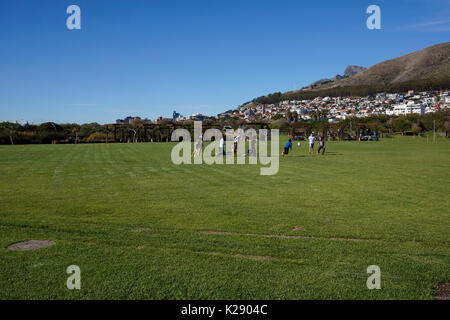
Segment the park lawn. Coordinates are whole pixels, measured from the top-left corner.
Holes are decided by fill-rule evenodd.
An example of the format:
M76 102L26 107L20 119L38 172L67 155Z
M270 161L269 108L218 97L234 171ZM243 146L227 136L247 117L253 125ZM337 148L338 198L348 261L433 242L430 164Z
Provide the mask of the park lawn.
M0 299L431 299L438 284L450 281L450 141L440 138L435 144L425 138L404 137L376 142L329 142L325 156L308 156L305 143L299 148L295 142L292 154L280 161L279 173L273 176L260 176L260 165L173 165L170 158L172 143L45 145L0 146ZM29 239L52 240L56 245L34 251L10 251L5 248L8 244ZM68 290L66 269L70 264L81 267L81 290ZM367 290L368 265L378 265L381 270L381 290Z

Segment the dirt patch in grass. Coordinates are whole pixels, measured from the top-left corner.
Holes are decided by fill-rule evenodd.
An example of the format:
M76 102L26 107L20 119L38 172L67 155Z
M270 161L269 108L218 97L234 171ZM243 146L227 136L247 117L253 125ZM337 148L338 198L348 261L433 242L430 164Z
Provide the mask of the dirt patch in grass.
M231 257L235 257L248 259L255 260L267 260L272 259L275 257L267 256L252 255L242 254L236 254L232 255L224 253L216 252L198 252L196 253L211 255L216 256Z
M137 228L133 231L137 232L150 231L157 231L157 229L153 228Z
M214 256L226 255L219 252L205 252L209 255L216 255ZM202 251L201 253L203 253Z
M23 251L36 250L41 248L50 246L55 244L56 243L52 241L42 240L29 240L27 241L14 243L7 246L6 249L10 250L19 251Z
M446 282L448 283L443 283L439 285L434 297L435 300L450 300L450 282Z
M262 234L243 233L233 232L229 232L211 231L205 230L207 231L198 231L198 232L203 234L220 235L239 235L244 236L261 237L268 238L291 239L316 239L323 240L346 241L351 241L355 242L364 241L371 241L367 239L345 238L330 238L310 236L302 236L284 235Z
M252 255L236 254L235 257L246 258L246 259L257 260L264 260L273 259L273 257L269 256L264 256Z
M307 230L303 227L293 227L292 231L295 231L293 232L298 231L303 231Z
M225 232L215 231L211 231L205 230L207 231L197 231L200 233L204 234L221 235L251 235L249 234L245 234L234 232Z

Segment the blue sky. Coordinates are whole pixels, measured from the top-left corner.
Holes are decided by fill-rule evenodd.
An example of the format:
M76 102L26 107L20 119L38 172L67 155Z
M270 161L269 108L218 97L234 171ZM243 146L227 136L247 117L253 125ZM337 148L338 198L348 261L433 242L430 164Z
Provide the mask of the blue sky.
M42 0L38 1L1 0L0 8L0 120L23 120L38 123L46 121L65 122L91 122L108 123L128 115L154 118L160 116L169 117L174 109L186 115L198 112L213 115L237 106L253 98L273 92L298 89L316 80L342 73L347 65L354 64L368 67L384 60L397 57L450 39L450 0L325 1L243 0L174 1L166 0ZM81 30L67 30L66 25L66 9L71 3L81 7ZM381 30L367 30L366 25L366 9L371 3L381 7Z

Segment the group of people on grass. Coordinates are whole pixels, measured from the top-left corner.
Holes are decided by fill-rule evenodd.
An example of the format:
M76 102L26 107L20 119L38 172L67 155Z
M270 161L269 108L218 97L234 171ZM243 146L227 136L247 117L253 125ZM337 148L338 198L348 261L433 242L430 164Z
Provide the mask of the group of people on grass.
M256 139L250 139L250 145L247 153L242 156L256 156ZM203 145L203 137L204 136L200 135L197 141L193 155L195 157L199 155L202 149ZM308 150L309 154L314 154L314 147L316 138L312 132L308 138ZM326 147L324 137L320 136L319 139L319 144L318 153L324 155ZM282 153L283 157L289 154L292 149L292 140L290 137L286 144ZM217 155L226 155L224 147L225 143L223 137L222 137L219 143L219 151ZM240 135L237 135L234 139L233 149L233 153L237 155L238 144L240 140ZM302 146L300 142L298 142L298 147Z
M309 154L314 154L314 147L316 139L312 132L308 138L308 150ZM322 155L324 155L326 147L325 145L326 143L324 137L320 136L319 139L319 145L318 152L319 154L322 150ZM282 154L283 157L287 155L292 149L292 140L290 137L284 148L284 150ZM298 142L298 146L300 147L302 143Z
M256 148L257 141L255 136L254 138L250 139L249 140L249 147L248 152L242 155L244 156L256 156ZM200 135L196 142L193 154L193 158L201 154L200 153L203 147L203 137L204 136ZM225 142L223 137L222 136L219 142L219 151L216 155L216 156L221 155L226 155L227 153L225 150ZM238 144L239 142L242 138L242 136L238 134L235 138L234 136L234 141L232 149L232 153L236 155L238 150Z

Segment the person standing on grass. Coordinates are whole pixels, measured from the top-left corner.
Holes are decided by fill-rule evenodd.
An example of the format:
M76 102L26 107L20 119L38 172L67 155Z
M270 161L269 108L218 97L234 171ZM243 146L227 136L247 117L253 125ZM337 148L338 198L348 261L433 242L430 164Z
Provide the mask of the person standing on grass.
M237 134L234 139L234 143L233 146L234 146L233 150L234 154L237 154L238 144L240 140L240 134Z
M224 146L224 140L223 136L222 136L219 143L219 151L217 155L225 155Z
M322 155L324 155L325 149L325 141L324 137L320 137L319 140L319 146L318 151L319 155L321 150L322 150Z
M199 156L202 149L203 141L203 137L204 136L200 135L197 142L196 147L195 145L195 150L193 154L193 158L194 157Z
M284 151L282 152L282 156L288 155L289 151L292 150L292 142L290 137L284 148Z
M249 143L249 147L248 151L244 156L252 157L256 157L257 155L257 140L255 136L252 136Z
M314 136L312 132L311 131L309 138L308 136L309 144L309 154L314 154L314 143L316 138Z

